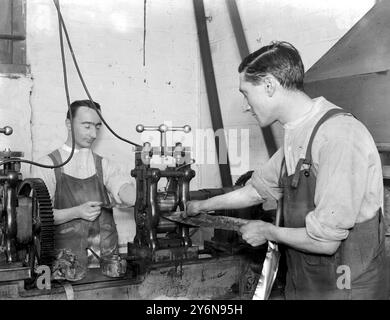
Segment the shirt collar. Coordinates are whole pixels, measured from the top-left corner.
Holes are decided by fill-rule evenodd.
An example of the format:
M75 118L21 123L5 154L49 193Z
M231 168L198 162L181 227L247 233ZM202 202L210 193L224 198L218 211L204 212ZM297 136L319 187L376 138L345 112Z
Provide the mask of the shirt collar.
M69 153L71 153L72 150L73 149L66 144L63 144L62 149L63 150ZM74 151L74 153L83 152L88 152L91 150L88 148L83 148L79 149L75 148Z
M283 128L287 130L291 130L296 128L302 125L306 120L310 118L318 112L322 101L325 99L321 96L322 97L315 98L313 99L314 103L311 109L305 114L299 118L295 120L284 124L283 127Z

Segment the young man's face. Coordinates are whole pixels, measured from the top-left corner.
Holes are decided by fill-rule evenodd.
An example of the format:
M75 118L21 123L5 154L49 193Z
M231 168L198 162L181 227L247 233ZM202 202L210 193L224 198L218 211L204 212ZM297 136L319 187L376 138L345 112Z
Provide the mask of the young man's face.
M75 136L75 146L77 149L84 148L90 148L95 140L100 129L102 124L100 119L96 111L90 108L86 107L79 107L76 112L75 116L73 119L73 124ZM66 119L66 123L70 136L71 134L70 119Z
M245 76L244 72L240 72L240 78L239 91L243 94L246 101L248 107L244 111L251 112L256 119L262 127L272 124L276 120L271 102L271 97L267 94L266 84L263 80L260 84L253 84L250 82L245 80Z

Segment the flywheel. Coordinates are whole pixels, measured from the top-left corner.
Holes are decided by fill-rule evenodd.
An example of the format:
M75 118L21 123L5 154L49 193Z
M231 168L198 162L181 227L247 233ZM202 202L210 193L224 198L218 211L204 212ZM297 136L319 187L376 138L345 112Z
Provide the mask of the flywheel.
M51 268L55 257L54 240L54 220L52 204L49 193L45 184L42 179L37 178L23 179L19 187L18 196L19 208L18 206L19 215L28 216L32 219L19 219L17 220L28 221L22 229L19 223L18 234L18 238L19 242L28 240L29 252L27 262L33 269L37 265L46 265Z

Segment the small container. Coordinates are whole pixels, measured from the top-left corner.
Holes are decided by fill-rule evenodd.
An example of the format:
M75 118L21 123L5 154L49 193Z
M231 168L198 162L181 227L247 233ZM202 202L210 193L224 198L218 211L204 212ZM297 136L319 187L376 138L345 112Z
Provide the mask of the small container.
M87 250L90 250L93 255L99 260L100 264L100 269L103 275L114 278L122 277L126 274L127 268L127 260L123 259L117 254L101 257L94 252L91 248L87 248Z

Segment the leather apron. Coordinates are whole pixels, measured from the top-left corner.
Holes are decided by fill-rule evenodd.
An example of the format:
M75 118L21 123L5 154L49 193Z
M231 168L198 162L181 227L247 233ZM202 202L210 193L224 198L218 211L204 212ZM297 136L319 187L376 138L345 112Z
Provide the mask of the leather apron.
M90 247L100 256L107 256L118 253L118 236L112 209L102 208L101 213L94 221L89 221L82 219L75 219L65 223L56 226L55 231L55 246L56 250L65 249L69 249L75 254L81 265L91 267L99 267L99 261L85 248ZM56 186L54 205L54 209L64 209L74 207L82 204L88 201L97 201L105 203L109 203L109 197L103 182L102 157L93 153L96 171L94 175L85 179L79 179L68 175L63 172L63 167L55 168ZM49 155L55 165L62 163L61 156L57 149Z
M329 255L306 253L287 246L285 247L287 267L285 295L287 299L387 299L388 292L387 287L387 276L385 250L384 224L380 207L377 213L371 220L356 224L349 231L349 236L343 240L335 254ZM314 201L316 178L312 169L311 147L315 135L320 125L335 114L349 114L341 109L331 109L321 118L314 128L309 141L305 159L300 159L293 175L289 176L285 173L282 179L284 191L284 208L283 213L284 227L293 228L305 228L305 219L307 214L315 208Z

